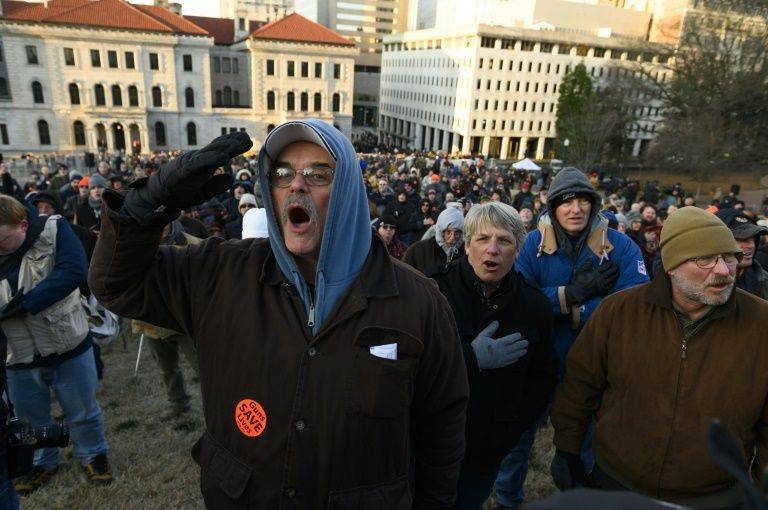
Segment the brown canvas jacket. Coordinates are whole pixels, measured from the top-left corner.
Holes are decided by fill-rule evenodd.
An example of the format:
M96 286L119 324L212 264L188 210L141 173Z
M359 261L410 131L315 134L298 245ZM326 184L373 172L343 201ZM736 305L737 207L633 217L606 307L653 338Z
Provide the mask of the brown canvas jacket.
M461 348L451 310L434 284L403 264L391 261L382 242L375 237L364 269L319 334L313 338L301 301L292 285L283 278L266 240L226 241L210 238L198 246L157 248L161 229L140 228L134 221L118 215L106 204L101 234L91 266L90 285L102 303L117 313L183 332L196 340L207 430L192 452L201 467L201 486L206 505L211 508L451 508L459 469L464 450L464 433L468 386ZM372 356L370 346L397 343L397 360Z
M765 407L768 394L768 336L763 321L768 315L768 302L736 289L728 302L717 308L685 341L673 308L668 275L661 273L650 283L620 292L605 299L577 339L568 356L565 377L557 392L552 414L557 449L578 454L592 412L596 412L595 448L598 465L626 485L654 497L675 501L724 490L734 484L734 479L714 464L706 450L706 426L717 417L740 442L748 459L755 451L754 472L762 472L768 458L768 412Z

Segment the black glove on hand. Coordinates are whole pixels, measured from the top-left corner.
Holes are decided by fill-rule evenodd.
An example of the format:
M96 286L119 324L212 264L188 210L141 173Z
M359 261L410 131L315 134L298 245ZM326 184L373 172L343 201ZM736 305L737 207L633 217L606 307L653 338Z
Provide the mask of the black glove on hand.
M234 182L234 178L229 174L213 175L216 168L227 165L232 158L245 152L252 147L252 141L244 131L220 136L203 148L199 150L186 153L149 177L134 182L123 203L122 211L141 223L149 221L159 215L166 216L169 222L178 215L179 211L204 202L215 196L228 190Z
M609 294L618 279L620 272L619 267L613 264L608 260L604 260L595 271L591 258L583 265L577 269L570 284L566 285L564 290L566 299L566 303L569 307L574 304L581 304L594 298Z
M588 477L583 463L579 455L574 454L557 450L550 467L550 471L554 482L557 488L562 491L588 486Z
M0 312L0 321L12 318L17 318L22 317L28 313L26 309L22 307L22 302L24 295L23 289L20 289L3 308Z

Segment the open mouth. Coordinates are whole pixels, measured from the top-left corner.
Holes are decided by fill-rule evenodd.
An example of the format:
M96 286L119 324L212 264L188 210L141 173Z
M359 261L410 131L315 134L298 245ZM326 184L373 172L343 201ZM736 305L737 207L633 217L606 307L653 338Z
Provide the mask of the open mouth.
M483 265L486 269L486 270L493 271L497 269L499 265L497 262L489 261L485 261L484 260Z
M287 216L290 228L298 232L307 230L309 228L311 221L311 217L306 208L295 204L288 207Z

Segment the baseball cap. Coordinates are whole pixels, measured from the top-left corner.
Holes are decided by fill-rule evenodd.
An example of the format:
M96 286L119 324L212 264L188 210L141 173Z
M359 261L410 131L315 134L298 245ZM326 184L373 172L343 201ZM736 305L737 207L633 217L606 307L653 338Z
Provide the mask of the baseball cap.
M278 126L269 133L264 143L265 150L268 157L274 161L287 146L296 142L308 142L313 143L323 148L336 160L336 156L319 132L313 128L310 124L300 121L290 121Z

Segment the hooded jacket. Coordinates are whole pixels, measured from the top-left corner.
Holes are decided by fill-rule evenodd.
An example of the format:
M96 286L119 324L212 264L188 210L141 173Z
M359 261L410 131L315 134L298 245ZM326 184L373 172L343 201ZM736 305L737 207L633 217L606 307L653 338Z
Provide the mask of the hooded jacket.
M305 281L287 248L277 221L270 192L263 196L268 221L269 241L278 264L285 277L293 283L299 293L307 315L313 323L313 333L317 333L340 298L359 274L370 249L372 235L369 220L368 205L365 189L355 151L349 140L334 127L322 121L311 119L302 122L311 127L322 139L336 161L333 183L314 282L310 282L316 291L311 292L309 283ZM261 189L268 190L267 173L272 162L263 147L259 155L259 182Z
M558 239L552 220L547 212L540 218L537 230L530 232L514 265L525 278L538 284L549 300L553 310L555 329L555 345L562 368L567 354L578 333L603 299L598 297L584 303L579 307L567 307L563 293L559 289L571 282L575 270L591 260L595 268L604 258L620 267L620 274L611 293L648 281L647 273L639 247L628 237L615 230L608 228L606 219L599 214L594 214L584 234L585 238L574 259Z
M122 197L106 192L103 225L89 275L92 289L101 302L116 313L178 331L192 338L197 346L206 430L192 451L201 468L201 490L207 507L236 509L313 508L449 508L453 505L460 462L463 454L468 385L461 347L450 308L434 284L404 265L390 259L380 239L371 237L363 189L362 177L349 144L335 128L311 122L338 155L314 294L303 280L283 242L269 199L270 239L224 240L212 237L193 247L158 247L162 226L142 227L133 219L119 214ZM374 353L387 345L396 352L393 360ZM314 301L317 305L315 327L308 325Z

